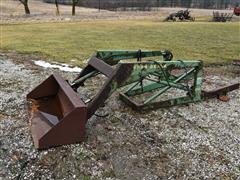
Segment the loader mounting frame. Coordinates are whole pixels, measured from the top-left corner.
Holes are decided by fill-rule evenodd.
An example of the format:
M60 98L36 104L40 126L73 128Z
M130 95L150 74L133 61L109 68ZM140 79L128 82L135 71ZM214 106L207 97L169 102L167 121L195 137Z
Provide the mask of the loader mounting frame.
M89 118L94 115L95 111L102 106L109 96L118 89L124 87L128 89L120 94L120 99L135 110L145 110L179 105L193 103L217 97L225 96L228 92L240 88L238 83L210 91L206 91L202 90L203 74L203 62L199 60L194 61L172 60L173 56L170 51L97 51L90 59L87 65L75 79L72 83L68 83L58 75L52 75L26 96L32 102L30 106L32 128L32 132L34 143L37 148L42 149L60 145L74 143L82 141L85 133L85 124ZM97 94L88 102L84 102L77 94L77 90L80 86L84 86L85 81L99 74L103 74L108 78ZM171 89L181 92L182 96L168 98L164 100L160 100ZM138 102L133 99L143 94L147 94L148 98ZM146 62L141 60L147 58ZM135 62L131 61L136 58Z

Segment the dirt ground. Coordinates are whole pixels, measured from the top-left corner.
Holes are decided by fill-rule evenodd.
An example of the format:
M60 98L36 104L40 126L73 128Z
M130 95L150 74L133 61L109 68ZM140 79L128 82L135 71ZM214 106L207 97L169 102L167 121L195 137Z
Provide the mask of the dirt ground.
M0 15L2 23L10 23L35 22L64 21L86 21L100 19L108 20L117 19L151 19L162 20L169 14L185 8L159 8L152 11L125 11L127 12L120 11L112 12L114 11L101 10L99 13L97 9L78 7L76 9L76 16L72 17L71 14L71 6L64 5L60 5L60 10L61 16L55 16L56 9L54 4L43 3L43 2L37 0L33 0L29 1L29 7L31 11L31 15L29 16L24 15L24 9L22 4L17 1L11 0L3 0L0 4L1 13ZM193 16L198 17L212 16L212 12L215 10L209 9L190 9ZM233 13L233 10L217 10L225 13ZM235 15L233 20L240 20Z
M1 52L0 57L0 164L0 179L101 179L211 179L215 178L224 179L238 179L240 175L240 117L240 90L233 91L229 95L231 99L227 102L222 102L217 99L213 99L199 103L165 109L156 110L145 113L139 113L135 112L118 100L118 96L116 92L97 113L108 115L104 117L93 116L86 125L87 135L83 143L58 147L42 151L35 150L32 142L26 108L26 94L52 73L56 72L71 80L77 75L73 73L65 73L51 69L43 69L33 64L32 60L37 58L12 52L6 53ZM205 88L208 89L240 81L240 72L239 63L222 66L205 68ZM90 89L97 89L90 81Z

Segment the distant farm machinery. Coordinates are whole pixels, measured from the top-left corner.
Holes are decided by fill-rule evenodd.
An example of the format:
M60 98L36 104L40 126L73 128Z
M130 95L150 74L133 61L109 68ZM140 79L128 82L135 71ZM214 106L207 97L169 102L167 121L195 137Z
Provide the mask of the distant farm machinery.
M164 21L178 21L176 20L183 21L195 21L195 18L190 15L190 11L187 9L185 10L181 10L175 13L170 14Z
M203 62L198 60L194 61L172 60L173 56L170 51L139 51L99 51L90 58L87 65L76 78L73 82L70 83L57 74L52 75L27 95L27 98L30 102L29 111L31 115L31 127L32 135L35 147L39 149L44 149L55 146L80 142L84 139L85 131L85 125L88 119L92 117L97 109L102 106L108 97L119 88L128 88L120 94L120 99L135 110L143 110L180 105L202 101L211 98L220 98L226 95L228 92L239 88L239 84L235 84L210 91L202 91L203 73ZM105 75L107 79L102 87L97 94L88 101L84 102L77 92L78 88L84 85L85 81L98 75ZM139 103L134 98L143 95L145 96ZM172 90L178 91L173 93L171 97L165 95ZM178 92L181 95L177 96Z
M213 20L211 21L216 22L224 22L231 21L233 16L233 13L221 13L217 11L216 11L214 12L213 13Z

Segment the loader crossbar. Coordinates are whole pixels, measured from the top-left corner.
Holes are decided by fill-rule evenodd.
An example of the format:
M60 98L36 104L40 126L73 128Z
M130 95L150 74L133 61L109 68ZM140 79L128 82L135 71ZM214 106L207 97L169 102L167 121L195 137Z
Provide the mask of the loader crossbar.
M119 95L120 99L135 110L145 110L194 103L212 98L226 96L228 92L240 88L238 83L225 87L210 91L205 91L202 89L203 77L203 62L199 60L186 61L184 60L172 60L173 56L170 51L99 51L90 58L87 65L75 79L70 84L58 75L52 75L26 96L32 102L31 106L32 132L35 146L40 149L48 148L54 146L82 141L85 133L85 124L89 118L91 118L99 107L102 106L109 96L119 88L124 89ZM85 102L78 96L77 89L84 85L85 81L100 74L108 77L103 86L93 98L89 102ZM63 130L65 134L62 135Z

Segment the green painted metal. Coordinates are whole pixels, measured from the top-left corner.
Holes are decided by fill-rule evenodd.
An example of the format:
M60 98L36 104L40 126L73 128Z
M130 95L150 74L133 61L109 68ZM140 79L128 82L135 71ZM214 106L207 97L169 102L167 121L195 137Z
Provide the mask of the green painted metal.
M95 114L96 110L104 104L104 103L113 92L122 87L127 89L124 93L120 93L120 99L133 108L137 110L144 110L186 104L200 101L216 97L223 100L228 99L223 96L231 91L239 88L239 83L217 89L210 91L202 91L203 73L203 65L202 61L194 61L172 60L172 53L168 51L99 51L89 60L87 65L77 76L74 81L70 84L59 75L52 75L26 96L31 101L29 111L31 122L34 142L36 147L41 149L66 144L78 142L83 140L85 132L85 125L90 118ZM83 102L77 95L78 88L84 85L84 81L99 74L105 75L107 79L102 87L94 97L90 97L87 101Z
M161 61L157 61L153 62L151 61L146 63L134 63L134 70L130 77L126 81L123 85L135 82L133 86L127 90L124 94L126 95L120 98L127 102L127 99L124 100L125 97L130 97L142 94L156 90L158 90L158 92L153 93L153 95L143 102L143 106L151 107L154 102L156 102L157 98L163 94L167 91L172 88L187 92L185 98L182 97L169 99L168 104L172 106L177 105L184 104L192 102L201 101L202 72L202 61L167 61L169 62ZM171 75L171 71L175 69L179 70L184 69L184 72L178 75ZM193 79L193 86L189 87L185 82L180 82L184 80L188 81ZM147 80L149 84L140 86L142 80ZM184 68L189 68L186 72ZM152 74L154 74L154 78L151 78Z
M109 64L113 69L109 71L113 73L92 102L90 108L94 107L94 103L102 103L115 91L119 88L127 86L127 90L123 93L120 93L120 99L131 106L136 109L147 109L172 106L197 102L207 99L202 90L203 74L203 62L200 60L172 60L173 56L170 51L128 51L118 50L116 51L98 51L94 54L95 62L96 64L100 65L103 71L105 66L109 70ZM105 74L93 68L92 68L90 63L83 71L82 76L81 74L73 84L73 88L74 87L78 87L78 84L82 84L87 79L95 76L100 73ZM161 97L166 95L168 91L174 89L184 95L176 97L176 94L166 100L161 100ZM142 101L137 103L133 100L136 96L145 95ZM102 65L98 63L102 61ZM151 97L147 97L150 93ZM134 58L138 61L133 61Z
M117 65L117 67L122 66L132 66L133 70L123 83L119 84L113 80L109 82L111 89L108 96L109 96L118 88L129 85L128 90L124 94L126 95L122 97L123 101L127 101L129 97L133 97L137 95L140 95L145 93L152 92L152 96L147 99L142 103L144 107L150 107L156 102L157 98L163 94L170 89L177 89L186 92L185 98L182 97L169 99L168 103L164 103L173 106L171 105L176 105L199 101L201 100L202 70L202 61L187 61L179 60L171 61L172 57L172 53L169 51L128 51L119 50L115 51L97 51L94 56L105 63L112 66ZM80 81L85 80L85 79L96 75L97 71L94 71L77 80ZM173 70L183 70L183 72L179 74L172 73ZM154 60L146 61L142 61L142 59L152 57L155 59ZM137 59L137 62L127 62L123 60L135 59L133 58ZM190 87L186 82L193 80L193 85ZM147 81L148 83L143 83L143 81ZM154 91L158 90L158 92Z
M154 57L162 57L162 60L166 61L170 61L171 60L173 56L171 52L167 50L163 51L140 51L142 50L136 51L117 50L113 51L97 51L95 55L98 58L102 60L110 65L114 65L118 64L120 60L125 60L137 58L140 60L141 58Z

